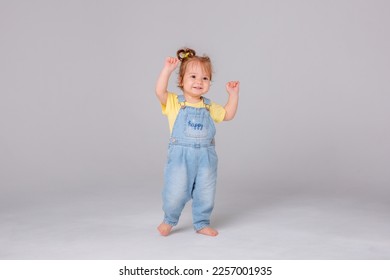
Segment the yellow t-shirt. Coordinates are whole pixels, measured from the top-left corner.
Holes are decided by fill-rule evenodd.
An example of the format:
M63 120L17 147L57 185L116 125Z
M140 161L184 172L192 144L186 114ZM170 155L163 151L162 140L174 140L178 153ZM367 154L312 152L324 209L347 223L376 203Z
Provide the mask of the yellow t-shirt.
M168 118L170 133L172 133L173 127L181 106L178 101L177 95L173 93L168 93L167 103L165 105L161 104L163 116L165 114ZM210 109L210 115L216 124L217 123L222 122L225 116L226 111L222 106L216 103L211 102ZM205 108L203 100L197 103L191 103L185 102L186 106L198 108Z

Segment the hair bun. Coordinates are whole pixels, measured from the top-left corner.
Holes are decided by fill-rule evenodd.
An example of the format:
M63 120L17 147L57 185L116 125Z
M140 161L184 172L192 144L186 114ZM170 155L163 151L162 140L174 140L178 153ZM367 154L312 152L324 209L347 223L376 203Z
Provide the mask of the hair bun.
M193 50L188 48L184 48L177 51L177 56L180 61L182 61L188 58L194 57L196 54L197 53Z

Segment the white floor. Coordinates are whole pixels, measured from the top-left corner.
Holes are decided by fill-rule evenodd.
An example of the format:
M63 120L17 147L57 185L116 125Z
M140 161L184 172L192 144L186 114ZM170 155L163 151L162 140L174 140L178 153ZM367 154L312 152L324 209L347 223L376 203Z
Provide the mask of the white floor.
M136 189L121 187L52 191L39 190L33 193L4 193L0 199L0 259L275 259L390 259L390 207L388 196L363 192L352 194L348 192L328 193L316 193L303 190L276 191L263 185L263 189L241 186L239 191L232 187L226 186L223 190L219 187L217 201L213 218L213 224L221 234L215 238L204 236L194 233L191 223L190 204L186 207L179 224L168 238L160 236L155 229L162 217L160 195L155 181L139 183Z

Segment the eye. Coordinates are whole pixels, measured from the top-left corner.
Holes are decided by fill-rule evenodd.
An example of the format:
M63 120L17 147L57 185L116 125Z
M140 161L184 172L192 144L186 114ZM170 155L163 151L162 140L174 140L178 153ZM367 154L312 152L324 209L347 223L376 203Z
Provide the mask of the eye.
M189 76L194 79L197 77L194 75Z
M208 81L209 81L209 78L207 77L203 77L203 80Z

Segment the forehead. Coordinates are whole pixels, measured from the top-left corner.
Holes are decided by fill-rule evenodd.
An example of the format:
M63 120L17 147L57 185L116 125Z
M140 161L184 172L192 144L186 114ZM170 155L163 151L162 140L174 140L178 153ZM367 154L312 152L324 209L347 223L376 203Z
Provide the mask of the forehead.
M203 74L210 75L210 70L207 64L199 61L193 61L189 62L186 68L186 73L198 73Z

